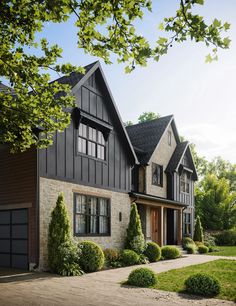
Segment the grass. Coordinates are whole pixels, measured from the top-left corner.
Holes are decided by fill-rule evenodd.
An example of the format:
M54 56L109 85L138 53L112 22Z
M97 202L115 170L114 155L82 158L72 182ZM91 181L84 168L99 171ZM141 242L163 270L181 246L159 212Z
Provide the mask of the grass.
M216 248L220 251L214 252L210 252L204 255L223 256L231 256L236 257L236 246L217 246Z
M185 293L185 289L184 284L185 280L191 275L195 273L207 273L214 276L219 279L222 288L220 293L215 297L220 299L236 301L236 260L224 260L218 260L211 262L203 264L195 265L179 269L172 270L158 274L157 276L158 280L158 284L154 288L166 291L172 291L181 293Z

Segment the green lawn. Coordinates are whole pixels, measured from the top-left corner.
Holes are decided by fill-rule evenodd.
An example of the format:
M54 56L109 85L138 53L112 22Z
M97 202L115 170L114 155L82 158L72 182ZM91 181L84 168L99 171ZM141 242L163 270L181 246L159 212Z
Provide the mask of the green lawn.
M211 252L204 255L211 255L215 256L213 255L226 256L232 256L236 257L236 246L218 246L215 248L219 249L219 252Z
M231 300L236 301L236 260L218 260L200 265L195 265L179 269L172 270L158 274L158 285L154 288L167 291L181 292L184 293L184 281L192 274L201 272L206 273L213 275L218 278L221 284L222 288L220 294L216 298L227 300Z

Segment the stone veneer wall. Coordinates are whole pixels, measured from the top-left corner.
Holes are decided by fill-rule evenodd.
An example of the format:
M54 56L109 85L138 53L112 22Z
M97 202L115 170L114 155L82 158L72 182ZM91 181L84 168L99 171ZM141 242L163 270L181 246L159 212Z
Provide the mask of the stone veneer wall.
M74 193L78 193L103 197L110 198L111 208L111 236L102 237L75 237L76 240L90 240L96 242L103 248L122 248L124 241L129 220L130 210L130 200L129 195L125 193L117 192L86 186L79 185L62 181L52 180L53 179L40 178L40 251L39 270L47 270L47 256L48 258L47 246L48 228L51 217L51 210L55 207L57 198L59 193L63 191L71 223L72 233L73 235L73 223L74 219L73 215L74 205ZM119 221L119 212L122 212L122 222Z

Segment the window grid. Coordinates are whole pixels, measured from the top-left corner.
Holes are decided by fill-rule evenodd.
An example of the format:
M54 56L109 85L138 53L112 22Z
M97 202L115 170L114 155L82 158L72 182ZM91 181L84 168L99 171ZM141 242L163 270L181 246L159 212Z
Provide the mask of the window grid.
M102 132L89 126L82 123L81 123L79 127L79 132L77 150L80 154L81 153L103 160L105 160L106 154L106 146L104 138Z
M180 191L185 193L189 193L189 179L186 172L183 172L180 177Z
M110 235L110 206L109 199L94 197L92 196L80 195L76 194L75 197L75 213L74 220L75 224L74 229L75 235L82 236L96 236L103 235L105 236Z
M184 213L184 235L191 235L191 214L189 213Z

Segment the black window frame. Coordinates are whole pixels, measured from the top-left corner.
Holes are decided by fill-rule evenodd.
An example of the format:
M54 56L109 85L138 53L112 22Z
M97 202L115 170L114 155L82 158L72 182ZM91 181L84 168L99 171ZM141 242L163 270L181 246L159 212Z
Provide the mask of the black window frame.
M74 223L74 236L79 237L102 237L102 236L106 237L111 236L111 202L110 198L103 197L79 193L74 193L74 219L73 217ZM85 196L86 198L86 204L88 203L88 198L96 198L97 202L97 207L98 205L97 212L100 208L100 204L98 200L101 199L106 200L108 205L107 208L108 212L107 216L98 214L89 214L88 211L88 205L86 205L86 213L85 214L76 212L76 200L77 196ZM85 233L77 233L76 230L76 216L78 215L85 215ZM95 233L89 233L89 217L90 217L93 216L97 217L97 232ZM106 217L108 222L108 229L107 233L99 233L99 229L100 219L102 217Z
M183 234L186 235L192 235L191 217L191 213L188 213L184 212L183 217ZM188 215L189 219L188 217L189 220L187 220L186 216L187 217Z
M163 187L163 166L155 163L152 163L152 185L160 187ZM158 167L160 169L159 174L160 172L160 176L158 180L157 178L157 182L158 183L154 182L154 172L157 171Z
M102 132L99 128L95 128L95 127L88 124L81 122L77 134L77 142L76 150L77 154L85 155L91 158L97 159L97 160L105 162L107 159L107 152L106 141L104 136ZM85 141L85 152L81 151L79 151L79 143L80 139L84 141ZM95 154L89 154L89 144L94 145L95 147ZM96 138L95 140L91 138L90 137L90 129L94 130L96 133ZM84 125L86 128L86 135L80 135L80 127L81 129ZM104 159L99 156L98 150L100 147L103 148ZM99 142L99 133L100 133L103 140L102 142Z

